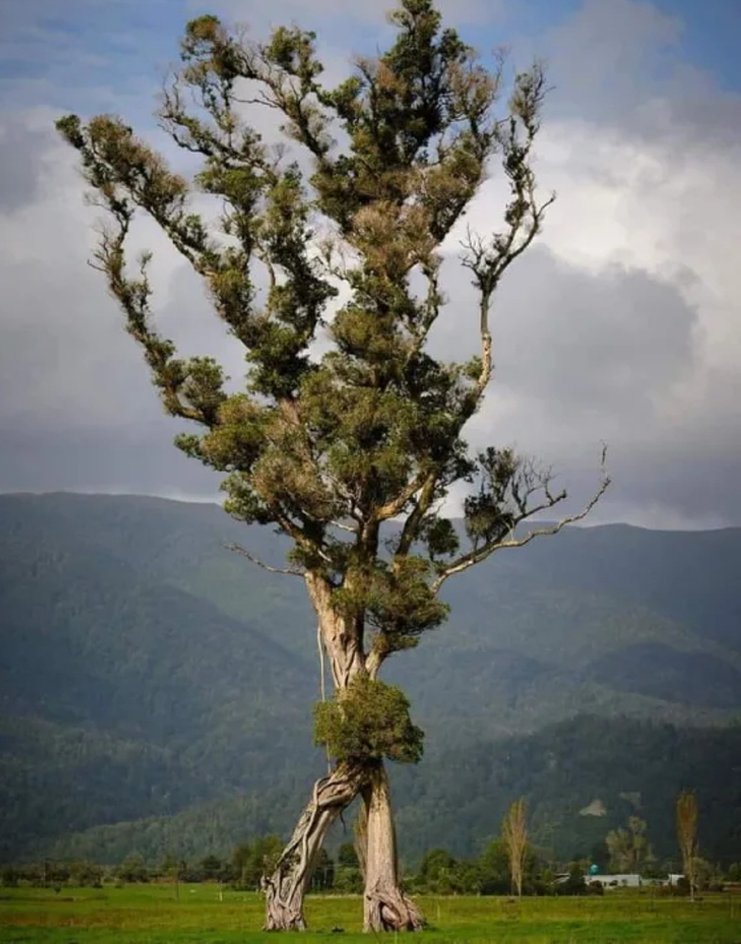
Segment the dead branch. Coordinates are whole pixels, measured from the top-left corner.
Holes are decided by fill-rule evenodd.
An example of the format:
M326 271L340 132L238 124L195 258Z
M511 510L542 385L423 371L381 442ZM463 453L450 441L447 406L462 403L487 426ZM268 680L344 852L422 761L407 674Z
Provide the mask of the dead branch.
M281 568L270 565L263 561L241 545L234 543L229 544L223 544L224 548L240 555L244 557L261 568L271 573L285 575L299 576L303 578L306 573L302 570L291 568Z
M605 470L607 446L603 446L601 465L602 477L598 489L580 511L564 517L554 524L543 528L537 528L520 538L513 537L514 532L518 524L538 513L553 507L563 501L567 496L565 490L553 496L546 488L546 501L523 512L514 518L509 532L510 537L489 542L463 555L442 569L432 584L433 592L438 592L445 580L454 575L462 572L484 560L498 550L523 547L537 537L556 534L566 526L585 518L595 506L609 486L611 481Z

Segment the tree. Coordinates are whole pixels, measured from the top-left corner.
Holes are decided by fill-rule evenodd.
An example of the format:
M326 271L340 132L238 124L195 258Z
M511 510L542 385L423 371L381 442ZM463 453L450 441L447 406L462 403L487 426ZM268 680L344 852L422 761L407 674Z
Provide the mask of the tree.
M311 887L313 891L327 891L333 887L335 878L335 863L324 848L320 849L314 866Z
M511 803L504 818L502 825L502 836L506 850L509 866L512 893L522 897L523 872L527 847L527 839L526 806L524 798L519 798Z
M422 734L411 722L405 697L378 677L390 655L416 646L421 634L443 623L448 608L438 595L445 581L504 548L515 548L585 515L607 486L607 479L582 511L526 533L518 525L566 500L547 472L503 447L471 452L463 438L465 424L478 411L492 375L491 301L503 275L535 239L552 198L538 201L532 156L546 84L539 64L513 78L507 113L494 113L505 86L500 62L489 72L453 29L443 29L432 0L402 0L390 17L398 32L391 47L375 59L358 58L352 76L333 89L323 85L313 32L279 26L265 43L256 42L207 14L188 23L181 47L182 66L167 85L159 114L161 126L199 167L191 180L173 169L119 117L62 117L57 128L78 153L95 202L109 213L94 260L124 312L128 331L141 347L166 411L196 428L176 438L179 449L225 475L226 510L237 519L274 527L293 541L288 567L274 567L240 546L233 549L261 567L303 578L317 616L321 645L331 671L334 699L318 712L318 739L326 743L335 764L317 783L275 868L264 880L268 929L304 928L303 896L330 823L360 794L365 807L365 927L372 930L418 928L422 918L399 884L386 758L414 763L421 756ZM223 368L209 357L183 358L154 325L148 252L133 267L126 255L138 216L151 217L204 283L216 313L246 352L248 373L244 390L230 389ZM478 296L474 320L480 353L464 364L432 357L426 339L446 305L440 282L441 246L463 215L497 156L511 194L500 230L486 237L468 233L461 262L469 270ZM312 163L311 170L265 143L245 119L261 106L281 114L286 139L299 145ZM468 487L462 531L446 516L444 502L454 484Z
M359 869L359 862L353 842L345 842L339 846L337 857L337 865L347 868Z
M176 901L180 899L180 884L187 871L187 863L183 860L173 855L168 853L165 857L160 867L160 873L174 884Z
M507 894L511 889L511 880L508 856L503 839L500 837L488 843L481 856L479 862L482 880L481 892L485 894Z
M116 871L117 877L122 881L132 883L149 881L149 872L142 856L137 854L132 854L127 857L118 867Z
M223 869L223 862L216 856L209 853L201 862L201 868L204 881L220 881Z
M358 857L353 842L346 842L339 846L337 858L337 865L335 870L334 887L337 891L353 893L361 892L363 888L362 874Z
M696 797L693 791L683 790L677 797L675 810L677 837L683 864L683 870L688 883L691 900L694 900L694 892L696 885L695 866L698 854L697 839L698 809Z
M261 877L265 872L273 869L280 856L283 844L278 836L269 835L263 837L259 837L252 843L243 843L236 847L232 855L232 865L237 881L243 888L256 889L259 885Z
M643 866L653 858L653 851L646 835L647 826L645 821L636 816L631 816L628 820L628 829L620 828L610 831L605 840L610 856L610 868L616 872L640 872Z
M425 891L436 894L449 894L456 890L456 875L459 865L457 861L447 850L439 848L430 850L426 853L421 862L418 877L419 884Z

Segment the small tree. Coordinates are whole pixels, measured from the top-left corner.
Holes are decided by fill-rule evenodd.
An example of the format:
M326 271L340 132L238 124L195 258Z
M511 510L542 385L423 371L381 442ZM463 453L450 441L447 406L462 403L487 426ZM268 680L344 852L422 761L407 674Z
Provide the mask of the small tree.
M319 852L317 859L314 865L314 871L311 883L311 889L314 891L328 891L333 887L335 879L335 865L334 861L323 847Z
M232 854L232 865L236 878L237 883L242 887L253 890L258 888L261 877L265 872L273 869L281 853L282 843L279 837L274 835L259 837L251 843L243 843L236 847Z
M505 894L511 890L511 877L507 850L503 839L500 837L487 844L480 857L478 863L482 879L481 889L484 894Z
M635 815L628 818L627 828L620 828L610 831L605 840L610 856L610 868L616 872L640 872L643 866L649 861L653 859L653 851L646 834L647 825L645 821Z
M677 797L675 810L677 838L682 860L683 870L689 886L690 897L694 902L694 893L696 885L695 869L698 854L697 849L698 806L694 792L684 789Z
M149 872L142 856L138 854L134 853L125 858L123 862L119 865L116 871L117 876L120 881L131 883L145 882L149 882Z
M213 854L208 854L201 862L201 869L204 881L220 881L223 870L223 863L218 857Z
M267 929L304 928L303 900L319 850L334 819L360 794L367 818L364 836L365 925L370 931L420 928L422 917L399 885L394 826L385 759L416 761L421 753L421 732L409 721L407 701L377 677L389 656L416 646L422 633L441 624L449 609L438 596L445 581L503 549L518 547L585 515L608 485L606 479L582 512L524 533L518 524L565 501L566 491L554 490L550 474L504 447L469 451L463 429L481 405L492 375L491 302L504 274L536 238L552 198L538 199L532 155L547 83L539 64L515 76L505 114L496 114L504 85L499 61L488 71L453 29L443 29L433 0L402 0L390 16L398 34L389 49L375 58L358 58L353 74L335 88L325 86L312 32L280 26L265 43L254 42L208 14L188 23L182 43L182 66L166 89L159 117L162 127L199 167L191 180L176 172L121 119L102 114L86 122L71 114L57 122L61 134L79 153L85 177L110 220L94 258L145 357L166 411L198 428L177 438L179 449L225 475L226 511L242 521L274 526L293 542L289 567L271 567L242 546L234 549L262 567L302 578L314 607L334 686L334 705L319 712L320 737L334 754L334 768L318 781L275 868L263 877ZM229 390L223 368L209 357L182 358L153 324L147 253L133 269L126 259L132 228L142 213L154 221L204 283L215 312L245 350L249 373L243 390ZM460 262L470 271L477 298L471 320L479 354L463 364L433 357L426 342L446 303L440 282L441 249L486 177L496 156L510 193L501 227L484 237L469 232ZM265 106L282 116L285 136L302 146L312 165L309 172L287 159L285 148L269 148L246 122L250 110ZM460 530L445 513L445 500L454 486L467 489ZM361 729L344 723L346 705Z
M510 805L502 823L502 837L506 850L509 866L512 893L521 898L525 859L527 848L527 841L526 804L524 798L519 798Z

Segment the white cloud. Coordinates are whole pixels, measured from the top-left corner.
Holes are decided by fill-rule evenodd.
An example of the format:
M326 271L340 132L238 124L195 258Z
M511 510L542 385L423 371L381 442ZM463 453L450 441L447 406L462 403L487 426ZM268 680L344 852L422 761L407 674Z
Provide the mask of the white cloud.
M738 361L741 354L741 321L737 315L741 278L734 249L739 237L735 208L741 201L741 100L717 89L708 77L664 57L679 38L679 22L647 5L622 0L614 4L586 2L578 15L551 36L550 71L557 88L538 142L538 175L544 192L559 192L538 244L508 275L495 305L495 340L501 365L487 405L471 425L470 436L477 442L501 436L515 440L527 451L543 452L581 486L601 436L610 441L615 484L598 515L674 527L681 521L694 525L740 520L741 510L733 485L741 471ZM495 230L507 193L496 179L486 185L465 221L480 232ZM453 345L462 333L459 324L444 336Z
M339 18L339 25L346 29L354 24L368 24L379 26L385 24L387 11L395 7L393 0L355 0L351 4L344 0L313 0L309 3L304 0L275 0L268 8L255 0L217 0L214 8L222 15L228 15L236 20L257 26L281 24L293 20L310 29L315 20L328 17ZM442 0L438 5L445 19L460 25L485 22L490 22L500 15L504 5L503 0ZM196 0L188 0L188 7L199 13L203 7Z
M656 70L678 39L677 23L646 5L620 0L614 4L592 3L549 39L556 92L537 147L542 188L560 193L537 246L507 275L494 309L497 372L487 406L470 425L473 443L511 441L557 465L576 494L586 494L594 480L601 437L609 440L615 485L598 517L661 526L696 526L741 520L734 484L741 473L738 363L741 352L741 323L737 314L741 277L735 257L738 238L734 208L741 202L741 136L732 120L741 113L740 101L716 89L708 78L680 66L657 78ZM168 446L175 425L163 417L135 345L123 332L118 308L105 295L102 277L85 266L95 237L89 228L96 214L81 204L82 185L71 152L49 132L53 111L40 109L0 119L0 140L13 143L0 215L3 344L0 348L0 425L8 451L0 468L0 487L22 487L24 477L36 487L78 487L213 495L213 482ZM190 352L205 349L226 360L233 377L244 373L240 350L226 338L201 289L153 227L144 226L137 238L155 250L160 325ZM466 354L475 346L475 322L467 274L451 270L447 279L452 301L436 342L447 353ZM466 220L484 232L501 219L502 187L494 181L485 187ZM367 3L352 9L356 16L381 26L379 7ZM242 19L265 15L265 9L239 3L233 10ZM268 11L277 21L300 4L282 0ZM333 16L337 4L325 0L311 9ZM334 49L330 67L338 72L347 55ZM466 10L484 12L483 4L471 3Z

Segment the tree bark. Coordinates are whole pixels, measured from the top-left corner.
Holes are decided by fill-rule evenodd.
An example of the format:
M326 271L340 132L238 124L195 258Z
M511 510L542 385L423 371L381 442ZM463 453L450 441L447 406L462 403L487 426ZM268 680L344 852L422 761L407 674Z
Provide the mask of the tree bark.
M364 908L364 930L368 932L421 930L425 922L421 913L413 901L405 895L399 884L396 839L388 778L382 760L370 767L368 780L361 789L367 815Z
M382 761L341 762L329 775L316 782L312 799L301 814L290 840L271 875L262 877L261 885L266 897L266 915L265 930L305 930L303 899L310 881L315 861L329 828L337 817L360 793L363 797L367 821L365 841L366 853L365 868L364 927L367 931L418 930L423 926L422 916L412 901L404 895L399 886L395 834L387 775ZM361 633L333 608L331 598L331 585L315 573L306 573L306 585L319 621L320 638L330 663L335 693L343 692L358 675L367 671Z
M303 910L303 899L311 878L315 861L329 828L337 817L358 795L367 776L365 764L339 763L330 774L316 782L311 800L299 818L291 838L271 875L262 877L261 885L266 897L266 913L265 930L304 930L306 926ZM365 671L362 646L357 634L333 608L331 599L332 589L327 579L308 571L305 577L308 592L318 618L321 643L329 660L335 692L343 691L358 673Z
M328 775L315 782L312 798L300 816L290 841L283 851L272 874L262 878L261 885L266 897L266 919L264 930L306 930L306 924L303 911L303 899L311 877L316 858L331 824L358 794L367 778L367 770L361 765L340 764Z

